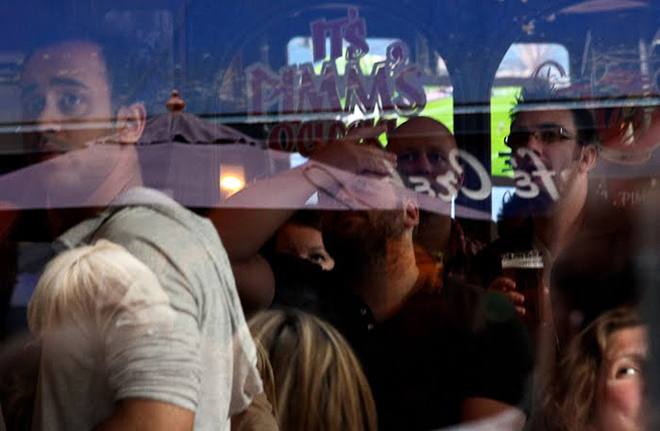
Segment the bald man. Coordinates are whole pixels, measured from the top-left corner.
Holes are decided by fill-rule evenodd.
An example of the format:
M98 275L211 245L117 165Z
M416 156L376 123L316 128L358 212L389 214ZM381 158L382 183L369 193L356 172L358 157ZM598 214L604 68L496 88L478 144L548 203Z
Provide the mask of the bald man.
M463 172L450 164L450 154L457 151L456 141L450 130L440 122L428 117L414 117L401 125L389 136L387 150L397 155L397 169L408 186L420 192L438 197L438 208L430 211L420 211L419 226L415 234L416 252L419 264L426 265L442 262L445 276L449 275L466 279L470 269L470 260L484 246L477 241L465 236L458 222L450 217L448 203L461 187L464 177ZM446 183L455 184L454 188L447 188Z

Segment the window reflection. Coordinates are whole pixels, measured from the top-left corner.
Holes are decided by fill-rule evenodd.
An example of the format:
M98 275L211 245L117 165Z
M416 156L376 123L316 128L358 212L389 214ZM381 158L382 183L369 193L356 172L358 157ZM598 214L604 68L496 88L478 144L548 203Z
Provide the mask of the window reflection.
M0 144L0 404L7 429L132 427L137 418L149 416L157 427L197 429L280 429L364 426L382 430L429 430L480 421L488 429L653 429L657 387L655 293L657 264L658 122L658 7L643 1L526 2L504 1L465 6L464 2L276 4L272 2L152 2L138 6L92 2L25 5L14 1L0 18ZM127 253L149 282L119 258L88 264L104 246ZM586 387L594 402L563 402ZM338 385L321 389L323 376L339 376ZM304 410L292 399L307 393ZM358 376L358 385L339 379Z

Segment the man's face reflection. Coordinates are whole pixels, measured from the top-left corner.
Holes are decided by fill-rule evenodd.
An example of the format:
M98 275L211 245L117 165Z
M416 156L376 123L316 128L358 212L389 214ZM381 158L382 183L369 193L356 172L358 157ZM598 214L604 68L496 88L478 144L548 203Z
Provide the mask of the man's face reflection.
M90 42L71 41L38 50L26 62L21 81L21 97L24 122L28 128L34 127L24 135L26 149L37 162L49 161L40 170L40 188L48 196L64 205L69 202L73 205L82 202L104 183L118 162L116 157L102 156L90 157L87 151L79 151L106 138L114 131L110 84L105 62L100 47Z
M397 155L397 169L408 187L423 192L428 189L428 193L435 195L444 195L448 192L442 184L442 178L452 174L458 181L460 174L453 169L450 163L450 153L457 151L456 142L450 131L440 123L427 117L416 117L401 125L390 138L387 146L387 150Z
M69 42L36 51L26 63L21 82L22 90L21 94L23 117L24 122L36 125L37 132L30 135L28 144L36 146L32 150L56 154L83 148L103 136L108 134L113 117L112 113L111 94L106 66L100 48L93 43L82 42Z
M563 196L566 190L576 178L581 152L577 139L577 130L572 113L568 110L555 110L553 111L528 111L520 114L511 127L511 131L507 143L511 147L514 169L529 173L533 181L537 183L542 193L548 193L548 184L544 184L542 175L538 172L543 169L550 172L559 197Z

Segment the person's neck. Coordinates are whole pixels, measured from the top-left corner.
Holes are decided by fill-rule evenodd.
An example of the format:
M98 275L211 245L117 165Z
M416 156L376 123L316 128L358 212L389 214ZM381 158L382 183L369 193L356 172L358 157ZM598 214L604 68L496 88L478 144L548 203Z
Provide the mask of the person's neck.
M388 240L386 252L382 258L373 260L363 272L363 276L357 277L349 282L350 287L363 298L369 307L377 321L385 320L396 313L414 289L419 273L415 260L412 238L407 235L402 235L402 237Z
M568 195L561 199L564 201L559 203L549 218L535 220L534 227L535 236L546 246L553 256L557 256L572 240L580 229L582 225L584 216L584 211L587 195L587 187L575 186Z
M430 254L434 256L442 254L444 262L452 259L450 255L451 249L450 244L452 225L452 220L450 216L436 213L425 212L420 215L420 222L415 237L415 242Z
M137 151L134 144L126 145L118 145L114 144L109 147L111 158L115 160L115 164L104 180L90 196L88 202L93 205L99 205L106 206L119 195L123 192L131 188L143 185L142 176L138 159Z
M79 208L47 208L47 218L48 228L52 238L56 238L74 226L88 218L92 217L104 209L119 195L126 190L143 184L140 168L137 157L137 152L134 145L125 145L109 144L102 148L96 148L92 150L105 150L103 154L108 160L109 169L104 179L86 197L83 201L79 202Z

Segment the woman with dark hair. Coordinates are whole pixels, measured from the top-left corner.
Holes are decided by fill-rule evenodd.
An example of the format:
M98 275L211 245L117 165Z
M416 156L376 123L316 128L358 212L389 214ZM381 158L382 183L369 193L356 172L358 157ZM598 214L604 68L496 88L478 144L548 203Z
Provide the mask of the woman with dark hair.
M274 237L272 247L274 252L286 254L298 257L320 266L325 271L331 270L334 266L334 261L325 248L322 236L321 223L321 215L319 211L305 210L299 210L278 230Z
M646 327L635 310L630 307L621 307L603 313L573 339L559 365L546 393L541 401L539 413L530 425L532 430L565 431L641 431L646 429L646 412L643 393L643 373L647 356L647 334Z

